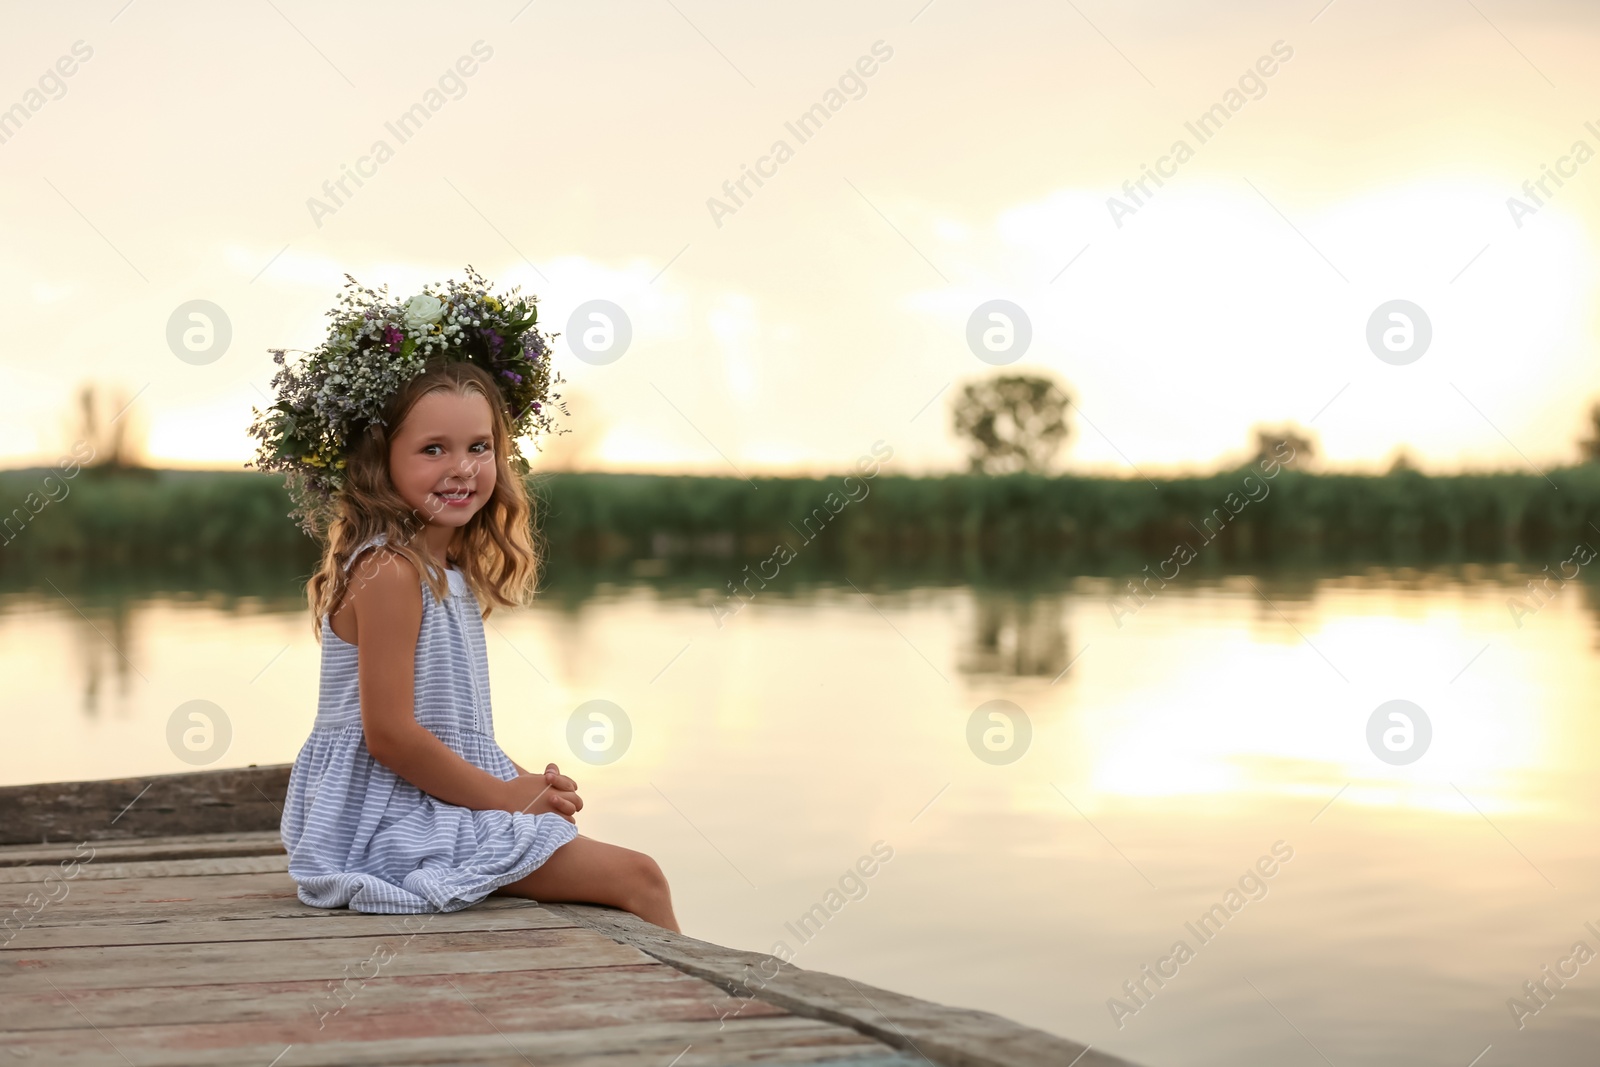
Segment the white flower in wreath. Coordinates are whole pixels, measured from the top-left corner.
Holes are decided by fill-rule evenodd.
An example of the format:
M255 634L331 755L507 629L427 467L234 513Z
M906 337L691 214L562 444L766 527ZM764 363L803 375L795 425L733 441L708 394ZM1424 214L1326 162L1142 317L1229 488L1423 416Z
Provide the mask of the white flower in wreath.
M403 307L405 324L409 332L425 332L426 327L439 322L443 316L443 303L434 297L426 294L419 294L409 299Z

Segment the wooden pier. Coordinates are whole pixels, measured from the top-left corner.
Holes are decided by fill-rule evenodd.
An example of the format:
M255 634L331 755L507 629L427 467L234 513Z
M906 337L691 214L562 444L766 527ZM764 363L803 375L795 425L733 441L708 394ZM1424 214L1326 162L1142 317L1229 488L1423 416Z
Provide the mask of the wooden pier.
M455 1064L555 1067L696 1067L709 1064L807 1064L816 1067L909 1067L926 1063L956 1067L1128 1067L1126 1062L989 1013L947 1007L666 931L614 909L493 897L456 913L381 915L313 908L298 901L277 828L289 767L283 766L0 789L0 1067L251 1065L258 1067Z

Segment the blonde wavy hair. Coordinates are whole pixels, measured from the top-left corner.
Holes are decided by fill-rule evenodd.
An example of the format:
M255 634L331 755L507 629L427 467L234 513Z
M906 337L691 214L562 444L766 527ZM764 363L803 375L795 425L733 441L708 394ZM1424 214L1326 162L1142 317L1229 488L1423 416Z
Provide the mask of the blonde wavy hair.
M320 566L306 584L313 625L320 641L322 621L339 607L353 579L361 579L366 563L353 574L346 567L355 549L377 534L386 534L386 546L411 562L439 601L448 595L447 577L417 541L428 519L402 499L390 479L388 464L391 440L420 397L439 391L484 395L491 409L496 483L490 498L452 538L449 555L488 616L495 605L514 606L528 602L536 585L540 560L534 540L532 503L521 475L512 469L508 417L499 389L487 371L473 364L455 360L433 363L397 390L384 407L383 422L370 424L346 453L345 480L334 501L334 516L327 527Z

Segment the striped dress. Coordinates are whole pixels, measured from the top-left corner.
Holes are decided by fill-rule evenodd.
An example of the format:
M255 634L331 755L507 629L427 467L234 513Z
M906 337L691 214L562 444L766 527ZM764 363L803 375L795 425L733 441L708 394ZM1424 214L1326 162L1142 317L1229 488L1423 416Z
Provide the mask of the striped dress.
M541 866L557 848L578 836L576 827L558 814L467 809L428 795L375 760L367 749L360 713L356 647L341 640L323 618L319 704L313 728L293 763L280 829L299 899L310 906L382 913L414 913L461 910ZM459 570L447 569L450 596L441 604L423 582L423 610L415 657L414 710L416 720L467 761L505 781L517 778L516 768L494 739L484 633L478 603ZM350 559L384 540L381 535L362 545Z

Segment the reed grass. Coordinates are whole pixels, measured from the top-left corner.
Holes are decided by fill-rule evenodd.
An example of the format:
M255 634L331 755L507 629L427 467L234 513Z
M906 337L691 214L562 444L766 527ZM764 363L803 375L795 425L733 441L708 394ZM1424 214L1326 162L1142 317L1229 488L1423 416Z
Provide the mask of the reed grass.
M598 561L632 557L766 557L781 543L812 563L861 555L932 564L966 559L1023 560L1087 553L1169 553L1182 542L1207 555L1265 557L1283 553L1385 558L1401 552L1475 560L1531 556L1585 542L1600 548L1600 465L1587 465L1546 472L1430 476L1413 470L1373 476L1282 471L1275 479L1247 482L1248 468L1191 478L1156 480L1019 475L914 477L738 478L581 473L536 475L532 480L540 529L552 558ZM82 471L69 480L47 469L0 471L0 569L50 559L183 561L240 557L309 561L316 547L287 517L289 503L278 478L253 472Z

